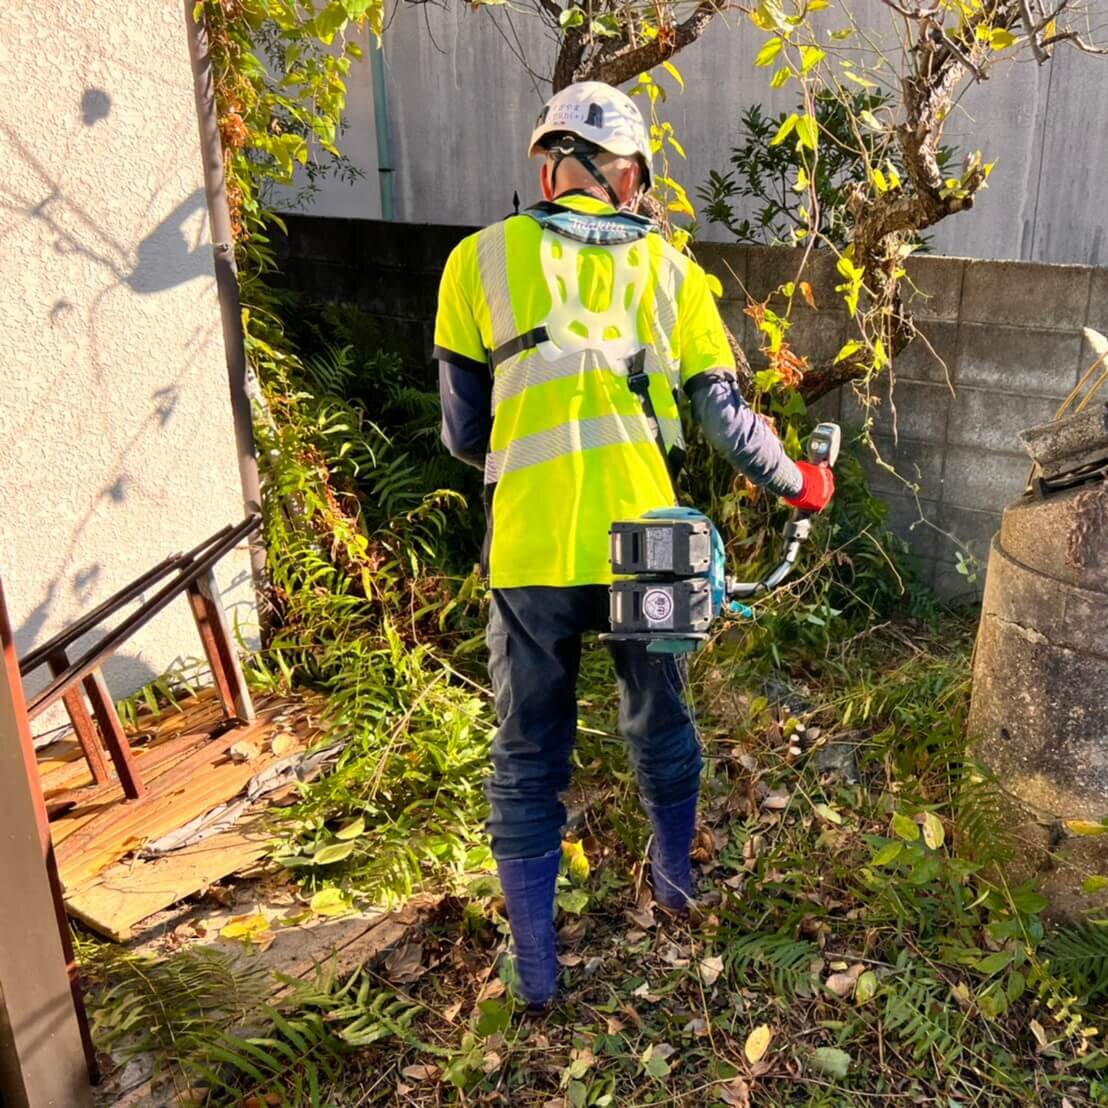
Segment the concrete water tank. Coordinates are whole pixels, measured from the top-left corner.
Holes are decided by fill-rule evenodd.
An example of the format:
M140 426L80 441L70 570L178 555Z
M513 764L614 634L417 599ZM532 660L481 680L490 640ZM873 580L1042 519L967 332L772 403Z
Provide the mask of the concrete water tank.
M1029 869L1047 870L1046 882L1057 910L1073 913L1104 901L1103 893L1088 901L1080 891L1085 876L1108 873L1108 822L1102 835L1096 827L1108 818L1108 405L1098 405L1082 414L1026 431L1022 436L1039 472L1028 494L1004 510L1000 531L992 543L975 657L969 735L978 760L993 773L1014 802L1021 836L1030 848L1020 856Z

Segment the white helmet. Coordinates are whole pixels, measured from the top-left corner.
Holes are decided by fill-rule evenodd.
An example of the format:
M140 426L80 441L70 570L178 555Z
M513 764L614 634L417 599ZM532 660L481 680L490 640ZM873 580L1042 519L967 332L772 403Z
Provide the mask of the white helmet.
M550 98L541 110L531 137L529 157L541 153L546 149L543 139L552 134L570 133L590 142L600 149L619 156L640 155L644 168L644 185L650 188L652 153L649 136L640 111L630 97L612 86L599 81L585 81L570 85Z

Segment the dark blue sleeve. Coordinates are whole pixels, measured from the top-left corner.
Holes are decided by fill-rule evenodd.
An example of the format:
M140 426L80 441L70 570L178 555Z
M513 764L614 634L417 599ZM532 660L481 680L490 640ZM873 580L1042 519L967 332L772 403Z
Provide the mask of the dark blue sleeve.
M442 412L441 438L448 451L456 458L483 471L492 423L491 406L492 382L489 367L453 353L436 349L435 354L439 359L439 387Z
M708 372L695 375L685 383L685 390L691 402L694 416L710 445L753 482L780 498L799 495L803 485L801 474L794 462L788 457L781 442L768 426L754 413L740 393L736 378L726 372Z

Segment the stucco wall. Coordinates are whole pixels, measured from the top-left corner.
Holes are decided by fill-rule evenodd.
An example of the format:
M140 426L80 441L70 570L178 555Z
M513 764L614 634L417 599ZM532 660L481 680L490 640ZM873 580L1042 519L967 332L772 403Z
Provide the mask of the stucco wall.
M554 47L546 30L522 6L397 4L384 44L388 108L391 115L398 219L414 222L485 224L508 213L514 188L526 202L538 198L536 171L524 158L527 137L549 85L527 73L517 54L539 75L550 73ZM1108 61L1059 46L1053 63L1040 67L1028 58L998 66L986 83L970 86L947 123L945 140L964 154L979 149L998 164L974 212L947 220L933 234L937 252L978 257L1108 265L1103 211L1108 202L1108 127ZM676 58L688 84L684 94L662 76L672 95L662 109L688 153L688 163L675 158L674 173L694 194L711 170L728 171L731 148L741 140L740 113L757 103L773 113L797 108L795 85L771 91L767 71L752 64L764 37L738 12L718 17L702 39ZM371 88L368 59L353 65L348 130L341 144L368 176L353 187L327 181L309 211L317 215L379 218ZM902 22L882 0L853 0L849 6L871 42L896 59ZM1090 0L1091 26L1103 28L1108 0ZM816 17L830 28L846 23L839 4ZM725 229L704 223L701 238L728 238Z
M202 180L195 109L182 4L124 0L8 0L0 14L0 372L0 566L21 654L169 554L192 546L243 512ZM125 694L182 659L203 656L186 605L180 600L145 629L104 669L116 695ZM218 570L231 616L249 626L254 619L248 554L235 550Z

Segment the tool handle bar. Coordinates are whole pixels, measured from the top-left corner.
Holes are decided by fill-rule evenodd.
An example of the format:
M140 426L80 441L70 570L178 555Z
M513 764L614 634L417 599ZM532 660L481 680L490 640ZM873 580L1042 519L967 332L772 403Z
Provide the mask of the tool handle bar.
M778 587L790 574L798 558L801 545L810 534L812 513L794 509L784 529L786 548L784 557L780 564L759 582L738 582L728 579L726 592L728 599L747 599L760 596ZM842 433L837 423L823 422L817 425L809 439L808 448L808 459L810 463L833 468L838 457Z
M794 510L785 529L787 543L784 556L779 565L760 581L754 582L740 582L728 580L727 595L729 599L747 599L760 596L778 587L792 571L798 559L802 542L807 538L810 531L811 513Z

